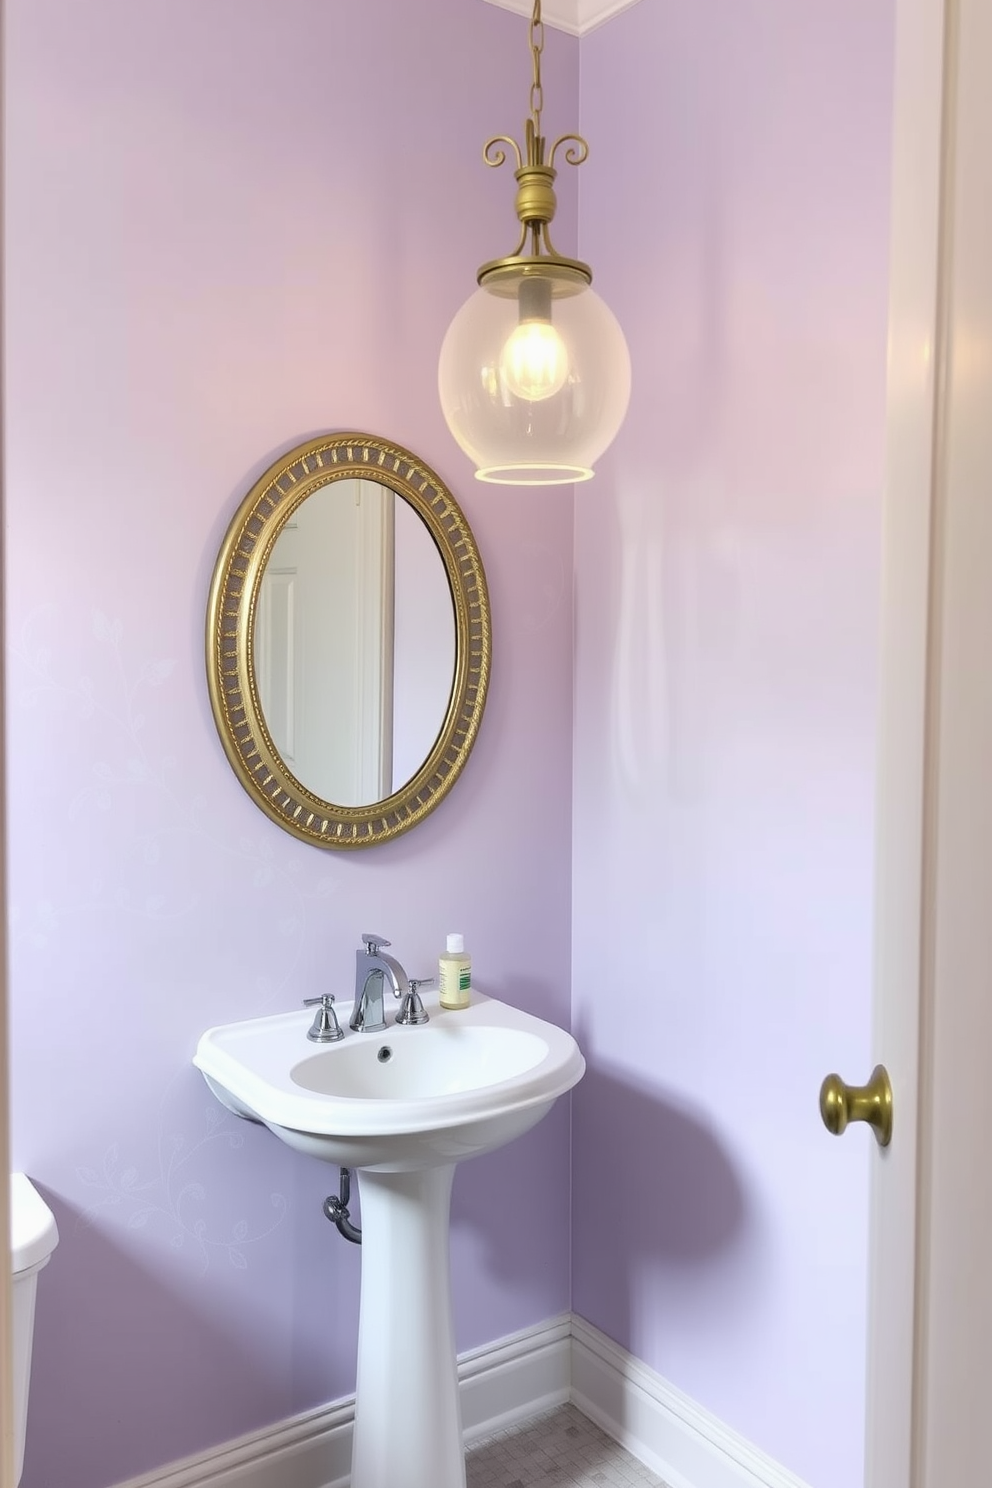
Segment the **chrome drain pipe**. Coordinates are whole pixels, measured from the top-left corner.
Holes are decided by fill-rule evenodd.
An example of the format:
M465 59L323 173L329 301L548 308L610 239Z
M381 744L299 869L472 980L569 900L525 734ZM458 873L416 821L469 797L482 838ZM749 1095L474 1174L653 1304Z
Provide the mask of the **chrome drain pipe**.
M351 1188L350 1170L346 1167L340 1167L339 1196L330 1195L326 1198L323 1205L325 1216L335 1225L339 1232L346 1240L360 1245L362 1240L361 1229L350 1222L348 1206Z

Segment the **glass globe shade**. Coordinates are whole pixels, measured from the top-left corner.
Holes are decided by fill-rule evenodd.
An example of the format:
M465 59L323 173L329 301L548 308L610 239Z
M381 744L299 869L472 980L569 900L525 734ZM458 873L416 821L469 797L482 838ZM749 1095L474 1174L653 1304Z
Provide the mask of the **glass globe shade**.
M548 275L525 274L482 285L459 310L447 331L440 353L438 383L442 412L455 439L476 465L477 479L502 484L565 484L590 479L596 461L613 440L623 420L630 394L630 360L622 330L606 303L581 280L554 275L553 265Z

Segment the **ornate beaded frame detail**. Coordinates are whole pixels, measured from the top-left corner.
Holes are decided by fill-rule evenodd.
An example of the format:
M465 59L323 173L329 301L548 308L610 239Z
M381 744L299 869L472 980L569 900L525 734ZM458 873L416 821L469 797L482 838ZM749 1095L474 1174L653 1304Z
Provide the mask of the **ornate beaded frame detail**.
M491 618L485 574L471 530L457 502L437 475L406 449L370 435L349 433L318 437L287 452L255 483L233 518L220 551L211 586L207 613L206 660L210 700L223 747L242 786L268 816L299 838L328 849L353 849L384 842L409 830L434 809L456 782L474 742L484 709L491 663ZM447 712L431 752L413 778L385 800L359 807L340 806L316 797L294 777L277 752L266 727L257 690L253 653L254 620L261 578L274 543L288 518L314 490L339 479L369 478L387 486L407 500L428 527L443 561L453 601L456 638L455 672Z

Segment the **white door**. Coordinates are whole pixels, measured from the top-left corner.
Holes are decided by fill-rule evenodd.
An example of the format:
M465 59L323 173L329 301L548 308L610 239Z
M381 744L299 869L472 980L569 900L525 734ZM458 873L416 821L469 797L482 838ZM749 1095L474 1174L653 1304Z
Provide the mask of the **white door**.
M992 1481L985 1419L992 1396L992 1171L984 1153L984 1133L992 1127L992 590L992 185L987 144L992 135L992 9L985 0L897 0L897 23L886 516L884 547L876 960L875 1053L891 1071L895 1117L893 1144L873 1158L866 1488L970 1488Z

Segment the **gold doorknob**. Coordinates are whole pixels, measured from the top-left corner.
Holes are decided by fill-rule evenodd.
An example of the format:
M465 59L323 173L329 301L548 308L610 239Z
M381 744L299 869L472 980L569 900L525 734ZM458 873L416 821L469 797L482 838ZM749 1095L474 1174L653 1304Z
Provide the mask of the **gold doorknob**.
M848 1086L835 1074L828 1075L820 1088L820 1111L825 1127L834 1135L841 1136L850 1122L864 1121L871 1126L880 1146L887 1146L891 1140L893 1119L893 1095L888 1073L883 1065L877 1065L867 1085L861 1086Z

